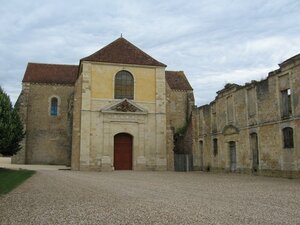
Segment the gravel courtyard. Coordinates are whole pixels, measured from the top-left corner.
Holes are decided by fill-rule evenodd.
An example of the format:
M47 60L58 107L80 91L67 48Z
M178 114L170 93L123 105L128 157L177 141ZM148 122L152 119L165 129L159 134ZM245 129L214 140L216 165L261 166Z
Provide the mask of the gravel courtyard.
M36 225L43 224L153 224L278 224L300 224L300 180L294 180L233 174L217 174L197 172L188 173L170 172L145 172L119 171L103 173L67 171L38 171L35 175L9 194L0 197L0 224L6 225L15 224L32 224Z

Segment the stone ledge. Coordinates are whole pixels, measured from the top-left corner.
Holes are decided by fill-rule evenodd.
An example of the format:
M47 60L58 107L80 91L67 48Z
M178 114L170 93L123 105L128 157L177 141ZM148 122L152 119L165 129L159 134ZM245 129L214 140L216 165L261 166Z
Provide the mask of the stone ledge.
M287 178L294 179L300 179L300 171L290 171L272 170L259 170L256 172L252 172L252 170L248 168L239 169L239 168L235 171L237 172L230 172L230 171L227 167L226 169L220 168L210 168L210 171L206 170L208 169L206 168L203 169L204 172L223 173L232 173L245 174L262 176L275 177Z

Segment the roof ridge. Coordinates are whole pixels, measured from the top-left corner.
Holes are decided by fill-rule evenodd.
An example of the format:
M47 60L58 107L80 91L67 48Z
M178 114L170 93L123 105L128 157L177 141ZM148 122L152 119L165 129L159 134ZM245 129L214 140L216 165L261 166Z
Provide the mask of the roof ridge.
M166 65L158 61L138 47L136 46L126 39L121 37L115 40L92 54L88 56L81 59L80 61L104 62L110 63L127 64L143 65L156 66L161 66L166 67Z
M159 63L164 65L164 64L159 62L159 61L155 59L147 53L138 47L136 46L132 43L126 39L122 37L121 37L116 40L121 39L122 39L130 44L139 50L143 53L151 58L155 61Z
M78 68L78 65L74 64L64 64L50 63L42 63L32 62L28 62L28 64L29 64L33 65L31 64L38 65L47 65L62 66L77 66Z
M67 84L74 85L77 79L78 69L79 65L54 64L36 63L31 63L30 61L27 65L24 76L22 82L37 83L63 84Z
M176 90L183 90L187 91L189 90L193 90L193 89L190 84L186 76L185 75L184 71L167 71L166 69L165 73L165 77L168 84L171 89Z
M167 72L181 73L184 73L184 71L180 70L164 70Z

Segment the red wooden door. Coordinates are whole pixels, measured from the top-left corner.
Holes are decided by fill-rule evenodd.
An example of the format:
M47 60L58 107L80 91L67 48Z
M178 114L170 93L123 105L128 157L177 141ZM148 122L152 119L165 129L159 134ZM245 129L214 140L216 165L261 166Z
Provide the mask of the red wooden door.
M114 136L114 166L115 170L132 170L132 136L128 134L124 133L120 133Z

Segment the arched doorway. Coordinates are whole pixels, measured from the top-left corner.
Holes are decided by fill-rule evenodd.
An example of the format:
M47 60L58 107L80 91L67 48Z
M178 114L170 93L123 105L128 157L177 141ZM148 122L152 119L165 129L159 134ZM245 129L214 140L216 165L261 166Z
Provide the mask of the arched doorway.
M132 170L132 143L133 138L130 134L124 133L119 133L114 136L114 166L115 170Z

